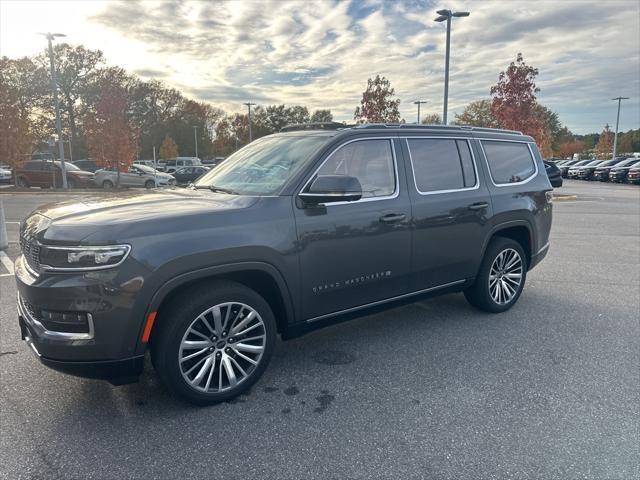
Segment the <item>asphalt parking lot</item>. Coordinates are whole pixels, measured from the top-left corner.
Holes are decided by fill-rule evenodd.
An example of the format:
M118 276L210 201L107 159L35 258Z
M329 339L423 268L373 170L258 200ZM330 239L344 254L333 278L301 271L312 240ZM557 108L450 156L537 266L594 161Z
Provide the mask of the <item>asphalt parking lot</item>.
M149 366L140 383L121 387L62 375L41 366L20 338L16 317L14 279L7 270L0 271L0 477L5 478L317 478L321 479L420 478L550 478L640 479L640 187L567 181L559 193L577 195L576 200L556 201L550 253L544 262L531 272L519 303L507 313L492 316L474 311L459 294L423 301L317 331L301 338L279 343L268 371L247 396L210 408L194 408L170 397L162 389ZM56 200L56 194L2 194L11 242L17 241L18 221L38 204ZM8 256L18 254L13 242Z

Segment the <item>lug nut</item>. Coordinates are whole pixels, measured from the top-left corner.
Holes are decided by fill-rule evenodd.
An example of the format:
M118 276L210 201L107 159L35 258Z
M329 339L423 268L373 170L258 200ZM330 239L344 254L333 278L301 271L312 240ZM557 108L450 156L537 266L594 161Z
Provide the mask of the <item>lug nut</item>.
M216 355L217 358L221 357L221 352L217 352Z
M211 347L207 350L210 352L211 352L215 349L212 347Z
M222 334L223 338L224 337L228 334L227 333L225 330Z
M225 351L227 354L231 352L231 349L230 348L226 348Z
M236 341L235 340L233 337L230 337L228 340L228 342L232 343Z

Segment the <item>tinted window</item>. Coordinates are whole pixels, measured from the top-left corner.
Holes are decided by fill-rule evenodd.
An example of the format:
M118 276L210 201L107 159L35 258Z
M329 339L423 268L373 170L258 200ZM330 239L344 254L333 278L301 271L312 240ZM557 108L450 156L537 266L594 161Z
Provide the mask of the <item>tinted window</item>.
M24 165L24 169L30 171L42 171L42 162L36 161L34 162L26 162Z
M362 187L363 198L391 196L395 190L395 178L392 149L389 140L364 140L350 143L333 152L320 169L317 175L345 175L357 177Z
M493 180L497 184L504 184L520 182L525 180L533 175L535 171L535 164L528 146L526 143L487 141L482 141L482 145L487 158Z
M448 139L409 139L408 142L417 190L423 193L446 190L455 190L474 186L476 181L472 158L467 141Z

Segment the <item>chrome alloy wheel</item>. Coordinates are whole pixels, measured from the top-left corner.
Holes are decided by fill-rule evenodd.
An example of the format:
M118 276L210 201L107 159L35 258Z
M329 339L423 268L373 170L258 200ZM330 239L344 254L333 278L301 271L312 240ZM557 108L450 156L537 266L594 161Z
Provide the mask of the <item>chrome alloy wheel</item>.
M229 302L216 305L202 312L188 327L181 341L178 358L181 373L187 384L199 391L207 393L222 392L233 388L248 378L261 360L266 344L266 335L265 324L256 310L246 304L235 302Z
M490 295L495 302L500 305L504 305L510 302L517 293L521 285L523 274L523 263L520 254L512 248L507 248L499 253L491 265L488 282Z

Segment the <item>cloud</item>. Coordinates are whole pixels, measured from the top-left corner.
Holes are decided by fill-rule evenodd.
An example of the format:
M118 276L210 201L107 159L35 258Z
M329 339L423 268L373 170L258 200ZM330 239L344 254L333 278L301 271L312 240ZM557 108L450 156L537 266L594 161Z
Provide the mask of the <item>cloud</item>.
M264 103L300 103L314 108L330 108L338 119L349 120L369 77L381 74L390 79L401 101L401 114L410 120L415 116L413 100L427 99L426 114L442 111L445 26L433 21L438 5L431 1L324 1L206 2L173 0L160 2L110 2L89 21L117 33L120 38L143 44L150 57L170 67L162 71L141 59L135 70L142 76L164 76L165 81L202 100L207 100L230 111L242 110L241 102L249 100ZM636 98L626 102L621 122L629 128L638 128L640 113L638 100L640 57L639 24L640 4L633 1L541 1L517 1L455 2L457 10L471 10L471 17L453 20L449 111L460 112L469 101L489 97L489 88L520 51L527 62L539 69L540 102L559 112L563 121L576 132L596 131L615 120L615 107L609 99L620 94Z

